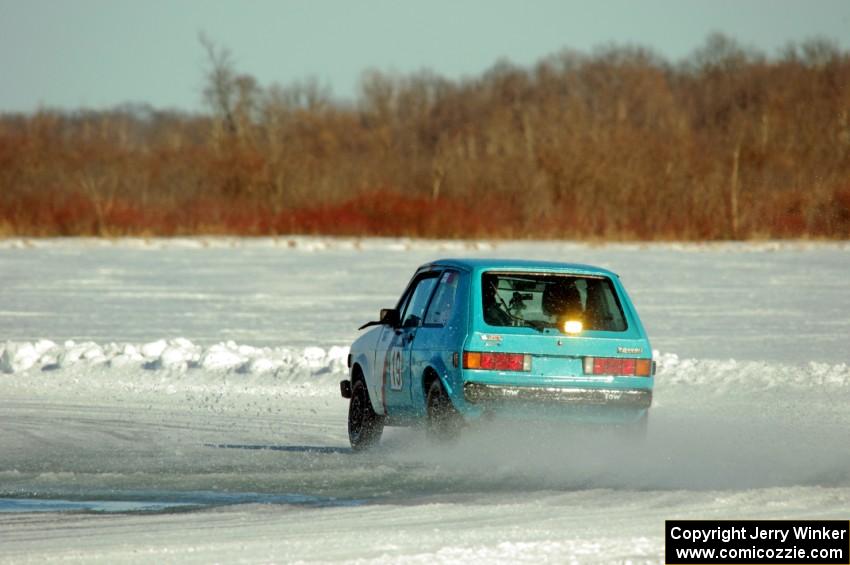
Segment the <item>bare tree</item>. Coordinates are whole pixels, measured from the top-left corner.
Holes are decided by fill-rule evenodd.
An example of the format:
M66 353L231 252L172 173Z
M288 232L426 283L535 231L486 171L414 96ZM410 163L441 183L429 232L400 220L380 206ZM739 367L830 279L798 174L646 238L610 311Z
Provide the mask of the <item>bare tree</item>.
M215 114L224 121L226 129L234 136L237 132L237 126L234 114L239 87L239 78L236 73L231 54L228 49L217 46L205 33L200 32L198 38L207 55L209 67L206 73L206 83L203 93L205 101L212 109Z

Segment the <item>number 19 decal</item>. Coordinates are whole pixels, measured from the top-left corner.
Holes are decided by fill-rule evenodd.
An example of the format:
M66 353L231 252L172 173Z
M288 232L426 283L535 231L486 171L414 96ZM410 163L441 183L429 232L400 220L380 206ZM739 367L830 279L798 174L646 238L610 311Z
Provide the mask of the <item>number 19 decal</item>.
M394 348L391 353L390 372L391 376L390 383L390 389L398 391L403 389L403 380L402 376L403 366L402 348Z

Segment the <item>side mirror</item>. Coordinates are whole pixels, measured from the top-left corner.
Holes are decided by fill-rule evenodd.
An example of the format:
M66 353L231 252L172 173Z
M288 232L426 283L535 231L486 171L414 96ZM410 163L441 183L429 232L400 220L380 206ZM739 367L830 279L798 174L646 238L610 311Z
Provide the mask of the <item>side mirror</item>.
M388 325L392 327L397 327L399 324L399 315L398 310L394 309L381 309L379 316L380 324L384 325Z
M397 328L399 324L399 312L395 309L380 309L379 321L371 321L364 324L357 329L360 330L373 326L380 325L388 325L394 328Z

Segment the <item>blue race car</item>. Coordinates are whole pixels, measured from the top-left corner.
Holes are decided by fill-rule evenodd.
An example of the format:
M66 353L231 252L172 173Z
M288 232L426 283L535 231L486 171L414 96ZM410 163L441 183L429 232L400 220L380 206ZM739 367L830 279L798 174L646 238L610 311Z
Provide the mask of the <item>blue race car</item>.
M367 323L359 329L372 328L353 342L348 360L350 379L340 382L342 397L350 399L348 422L349 440L354 451L378 444L385 425L409 425L424 422L428 434L441 439L454 435L462 423L493 414L531 414L535 417L550 412L572 420L640 426L645 421L652 399L655 371L650 344L637 313L615 273L590 265L514 260L444 259L420 266L395 307L381 310L379 320Z

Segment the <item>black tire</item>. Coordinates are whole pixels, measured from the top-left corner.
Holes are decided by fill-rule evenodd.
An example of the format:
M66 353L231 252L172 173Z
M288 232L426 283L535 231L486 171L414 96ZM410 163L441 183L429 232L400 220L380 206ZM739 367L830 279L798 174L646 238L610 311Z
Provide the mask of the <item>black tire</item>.
M440 442L450 442L457 439L462 423L462 418L452 404L439 378L435 378L428 387L426 399L426 434L432 440Z
M365 384L362 379L358 379L353 384L348 416L348 433L351 447L355 451L361 451L377 445L380 441L384 426L383 417L376 414L372 407Z

